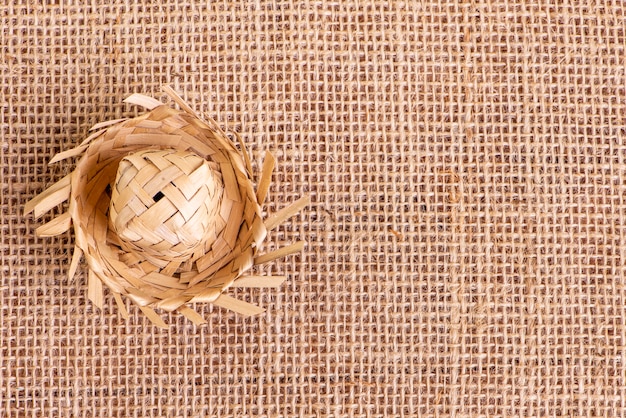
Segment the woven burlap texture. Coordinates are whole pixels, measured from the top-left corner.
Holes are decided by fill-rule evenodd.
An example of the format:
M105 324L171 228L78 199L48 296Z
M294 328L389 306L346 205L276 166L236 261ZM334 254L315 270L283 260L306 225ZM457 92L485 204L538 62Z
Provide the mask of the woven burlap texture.
M626 416L626 75L626 11L621 2L475 1L351 1L189 2L165 0L158 5L111 2L30 2L19 0L0 6L0 155L2 270L0 353L0 417L104 416L170 417ZM22 215L24 203L69 172L68 165L48 166L50 156L79 144L96 122L137 115L122 99L136 92L163 99L161 85L173 85L199 114L211 116L225 129L241 133L257 171L267 150L278 159L265 211L268 216L306 193L312 205L273 232L263 248L268 251L303 238L309 242L302 254L268 264L257 273L289 276L281 289L231 290L229 294L267 309L261 316L247 319L212 305L194 306L210 323L197 327L179 316L161 312L170 328L157 329L133 306L128 321L121 318L108 292L102 312L86 300L86 270L83 265L71 283L65 278L74 243L71 231L55 239L35 239L33 231L53 214L38 220Z

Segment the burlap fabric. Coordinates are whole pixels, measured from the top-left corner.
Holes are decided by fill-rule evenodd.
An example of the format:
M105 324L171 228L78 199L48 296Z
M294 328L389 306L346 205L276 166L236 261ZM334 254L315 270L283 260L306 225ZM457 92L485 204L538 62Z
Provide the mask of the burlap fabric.
M0 14L0 150L2 270L0 353L0 417L104 416L171 417L246 416L283 417L478 416L620 416L626 414L626 120L626 9L617 1L574 2L463 1L344 1L200 2L164 1L159 6L104 2L48 4L5 1ZM313 205L271 234L267 250L304 238L309 242L302 255L271 263L260 272L289 276L281 289L228 291L267 309L262 316L245 319L215 306L195 306L210 323L199 328L177 315L165 315L169 330L157 329L133 306L129 320L122 320L108 292L102 312L87 301L85 266L71 283L65 279L73 243L70 232L56 239L36 239L33 230L42 223L22 214L23 204L71 169L71 165L47 166L50 156L78 144L96 122L137 114L121 100L135 91L159 97L162 84L171 84L200 112L212 116L226 128L242 133L257 169L269 149L279 160L269 198L268 215L308 192Z

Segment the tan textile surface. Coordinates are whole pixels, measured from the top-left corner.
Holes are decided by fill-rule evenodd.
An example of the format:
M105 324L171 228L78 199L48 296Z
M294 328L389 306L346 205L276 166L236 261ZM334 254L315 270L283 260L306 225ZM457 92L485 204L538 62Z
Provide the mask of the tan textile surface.
M0 302L0 417L104 416L135 417L282 416L617 416L626 414L626 50L626 9L620 1L559 2L549 1L297 1L221 2L165 0L160 5L106 2L5 0L0 12L0 151L2 268ZM197 111L214 117L224 128L240 132L258 169L266 150L274 152L278 163L266 210L269 215L308 192L313 204L270 235L266 250L302 239L309 241L302 254L269 264L259 273L286 274L289 280L280 289L233 291L229 293L267 308L262 316L245 319L215 306L194 306L210 323L198 328L179 315L165 315L169 330L158 330L132 305L129 320L122 320L108 291L103 312L86 300L86 267L69 283L65 276L74 242L71 232L55 239L35 239L33 230L44 221L21 215L24 203L73 168L72 164L47 165L48 158L79 143L94 123L136 114L137 109L121 101L135 91L164 99L160 85L173 85Z

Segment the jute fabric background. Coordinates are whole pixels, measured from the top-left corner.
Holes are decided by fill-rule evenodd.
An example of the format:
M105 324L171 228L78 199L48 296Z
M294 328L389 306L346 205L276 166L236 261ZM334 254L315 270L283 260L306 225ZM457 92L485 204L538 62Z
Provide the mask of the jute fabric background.
M190 2L167 0L158 3L5 0L0 13L0 175L1 245L0 417L170 417L593 416L626 415L626 66L626 9L621 1L314 1ZM33 230L43 222L21 214L24 203L72 169L72 164L47 165L50 156L78 144L96 122L138 114L135 107L122 104L122 98L137 91L166 100L159 87L172 84L198 111L214 117L224 128L241 133L258 168L269 149L279 160L266 212L270 214L308 192L312 205L268 237L267 250L302 239L309 241L303 254L270 264L259 272L288 275L287 284L277 290L228 290L232 294L267 308L262 316L245 319L214 306L195 306L210 323L198 328L179 315L165 315L170 329L158 330L133 306L129 321L121 319L109 292L102 312L86 300L86 267L70 283L65 277L74 240L70 232L56 239L35 239Z

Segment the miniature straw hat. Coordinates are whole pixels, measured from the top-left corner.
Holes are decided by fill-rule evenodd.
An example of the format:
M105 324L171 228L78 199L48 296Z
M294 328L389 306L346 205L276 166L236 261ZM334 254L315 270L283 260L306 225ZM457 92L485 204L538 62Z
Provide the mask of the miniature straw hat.
M308 204L306 196L263 221L261 205L266 198L275 161L268 152L255 188L251 165L241 140L242 154L213 120L204 121L169 86L163 89L182 109L176 110L150 97L134 94L124 101L145 107L150 111L140 117L105 122L92 127L95 132L76 148L57 154L49 163L55 163L82 154L74 171L26 204L25 213L33 212L38 217L69 199L69 211L36 229L37 236L57 236L74 226L76 241L74 254L68 270L72 278L83 255L88 263L88 297L98 307L102 308L104 285L111 291L123 317L128 317L124 298L132 300L156 326L166 327L157 310L179 312L198 325L206 321L188 305L197 302L208 302L247 315L260 314L264 309L224 294L229 287L276 287L284 281L285 277L244 275L253 265L267 262L302 250L302 241L263 255L256 252L269 230L295 214Z

